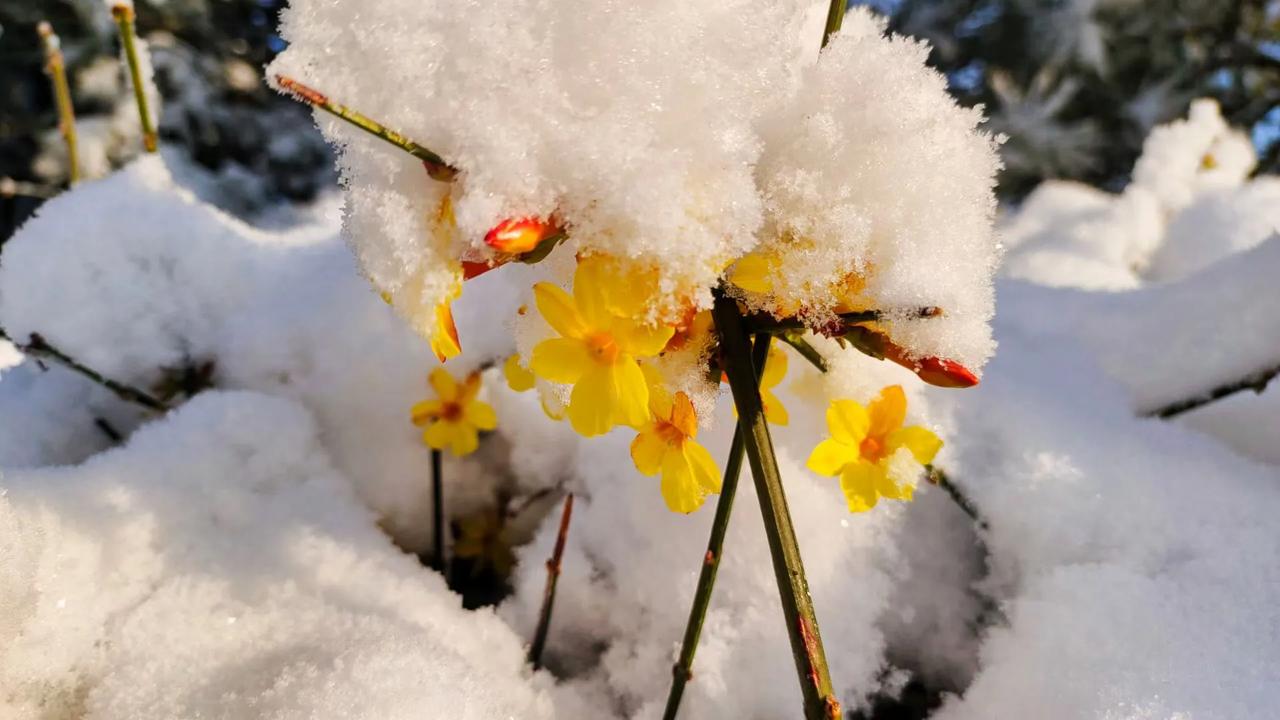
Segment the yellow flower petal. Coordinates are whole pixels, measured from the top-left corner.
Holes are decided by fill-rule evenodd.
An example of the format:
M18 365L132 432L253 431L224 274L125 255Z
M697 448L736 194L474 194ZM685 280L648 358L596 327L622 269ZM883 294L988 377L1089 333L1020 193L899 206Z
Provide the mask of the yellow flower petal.
M441 363L461 353L461 345L449 302L444 302L436 306L434 310L434 323L429 342L431 349Z
M841 473L841 486L846 498L850 511L855 513L868 511L876 505L878 500L877 482L884 474L883 469L875 464L864 462L858 462L847 465Z
M876 438L883 438L891 432L901 427L905 419L907 402L902 387L898 385L884 387L877 399L872 402L868 408L868 413L871 420L871 426L867 434Z
M641 431L632 442L630 451L633 462L638 471L645 475L651 476L658 473L661 469L663 458L669 447L655 432Z
M569 383L578 382L592 367L600 367L592 358L586 344L581 340L562 337L544 340L534 347L530 364L532 372L537 376L554 382Z
M606 265L606 259L599 257L589 257L579 261L573 280L573 298L580 315L588 326L595 329L604 329L608 327L612 316L609 309L608 291L617 278L610 278Z
M788 366L788 356L781 348L774 346L769 350L764 371L762 375L760 384L762 388L771 388L777 386L785 377Z
M453 454L460 457L470 454L478 448L478 433L474 427L466 423L453 423L450 428L449 450Z
M674 398L669 422L674 426L687 438L695 438L697 433L697 417L696 412L688 396L683 392L678 392Z
M503 374L509 387L516 392L524 392L533 388L537 379L534 373L520 364L520 359L518 355L510 355L503 365Z
M682 452L671 452L664 455L660 486L663 497L669 509L674 512L687 513L695 511L703 504L706 492L698 482L690 462Z
M448 446L452 436L450 424L443 421L436 421L427 427L422 436L423 442L428 446L434 449L442 450Z
M778 397L770 390L762 386L760 391L765 417L768 422L778 426L785 426L789 424L789 413Z
M447 402L451 402L457 400L459 393L459 388L456 382L449 372L441 368L436 368L429 374L429 382L437 394L440 400Z
M635 427L643 426L649 419L649 389L645 377L638 364L633 358L623 356L611 368L612 389L615 412L614 420L616 424L623 424Z
M921 426L911 426L896 430L889 434L887 441L889 452L893 452L900 448L905 447L911 452L916 461L924 465L931 463L943 444L942 440L931 431Z
M844 467L859 460L859 455L856 447L844 444L833 439L825 439L812 452L806 463L806 467L817 474L830 477L838 476Z
M415 425L422 426L439 414L442 408L442 402L438 400L430 399L416 403L410 410L411 422Z
M832 438L844 444L856 447L866 438L871 425L867 410L860 404L851 400L836 400L831 403L826 414L828 428Z
M580 338L586 334L587 327L572 297L561 288L551 283L541 282L534 285L533 289L536 303L540 313L549 325L562 336L570 338Z
M740 288L751 292L764 293L771 292L774 286L773 279L776 263L761 253L751 253L744 256L737 261L730 272L729 281Z
M668 326L644 324L627 318L616 318L612 319L609 331L622 351L640 357L648 357L655 356L663 350L675 332L674 328Z
M567 415L574 430L585 437L603 434L613 427L615 391L612 368L609 366L594 364L579 378L573 388L567 408ZM538 355L535 349L535 362Z
M682 450L686 459L693 471L695 480L703 490L709 493L719 493L721 488L720 471L709 452L705 447L695 441L686 441Z
M496 413L489 404L479 401L473 401L465 406L464 415L466 422L481 430L491 430L495 428L497 423Z
M482 382L480 371L475 371L467 375L460 386L457 402L463 405L467 404L474 400L481 388Z

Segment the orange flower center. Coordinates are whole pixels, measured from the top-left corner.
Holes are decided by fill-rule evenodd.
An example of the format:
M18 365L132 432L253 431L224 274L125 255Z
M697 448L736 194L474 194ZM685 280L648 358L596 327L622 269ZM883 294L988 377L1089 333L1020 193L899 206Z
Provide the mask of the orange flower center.
M447 422L454 423L458 422L463 418L464 410L460 404L455 402L444 402L440 414L440 418Z
M620 353L620 349L611 334L603 331L592 335L585 340L593 357L599 362L605 364L613 364L616 360Z
M669 445L678 448L682 447L686 437L682 431L674 424L664 420L657 420L655 431L659 438Z
M882 438L868 436L860 443L860 454L869 461L874 462L878 462L884 457L886 448Z

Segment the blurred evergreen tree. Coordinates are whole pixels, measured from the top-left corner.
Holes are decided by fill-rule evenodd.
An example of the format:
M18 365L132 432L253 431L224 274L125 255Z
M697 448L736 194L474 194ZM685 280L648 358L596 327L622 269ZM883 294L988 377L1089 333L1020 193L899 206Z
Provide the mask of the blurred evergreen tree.
M889 16L892 30L926 39L933 45L930 62L948 77L953 94L965 105L985 104L992 130L1008 135L1000 190L1007 199L1020 197L1045 178L1073 179L1114 190L1122 187L1151 127L1183 115L1196 97L1216 97L1230 123L1251 131L1260 154L1259 173L1280 170L1280 0L868 0L864 3Z

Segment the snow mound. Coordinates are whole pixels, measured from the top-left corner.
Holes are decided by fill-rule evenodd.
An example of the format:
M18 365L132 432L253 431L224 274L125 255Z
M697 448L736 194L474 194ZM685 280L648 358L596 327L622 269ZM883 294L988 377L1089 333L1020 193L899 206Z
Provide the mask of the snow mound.
M527 680L521 640L489 612L464 612L439 577L391 546L327 457L308 412L294 402L246 393L208 393L139 432L123 448L99 455L81 466L5 472L0 508L0 702L5 718L119 718L244 717L420 718L425 708L457 718L550 718L550 700Z

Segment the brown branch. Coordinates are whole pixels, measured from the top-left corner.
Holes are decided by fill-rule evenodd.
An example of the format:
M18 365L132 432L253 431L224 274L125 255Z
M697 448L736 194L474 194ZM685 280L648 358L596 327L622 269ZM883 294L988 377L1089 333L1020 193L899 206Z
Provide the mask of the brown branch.
M1142 416L1170 419L1245 390L1252 390L1260 395L1272 380L1280 374L1280 364L1277 365L1260 370L1237 380L1219 385L1199 394L1143 412Z
M170 410L169 406L145 391L135 387L112 379L78 361L47 341L39 333L32 333L25 344L15 341L0 327L0 339L9 340L23 353L37 359L51 360L107 389L122 400L136 404L153 411L164 412Z
M541 668L541 658L544 650L549 629L558 578L561 572L561 565L573 508L574 495L570 492L565 499L557 536L552 555L546 564L547 572L547 579L535 634L527 657L535 670Z

